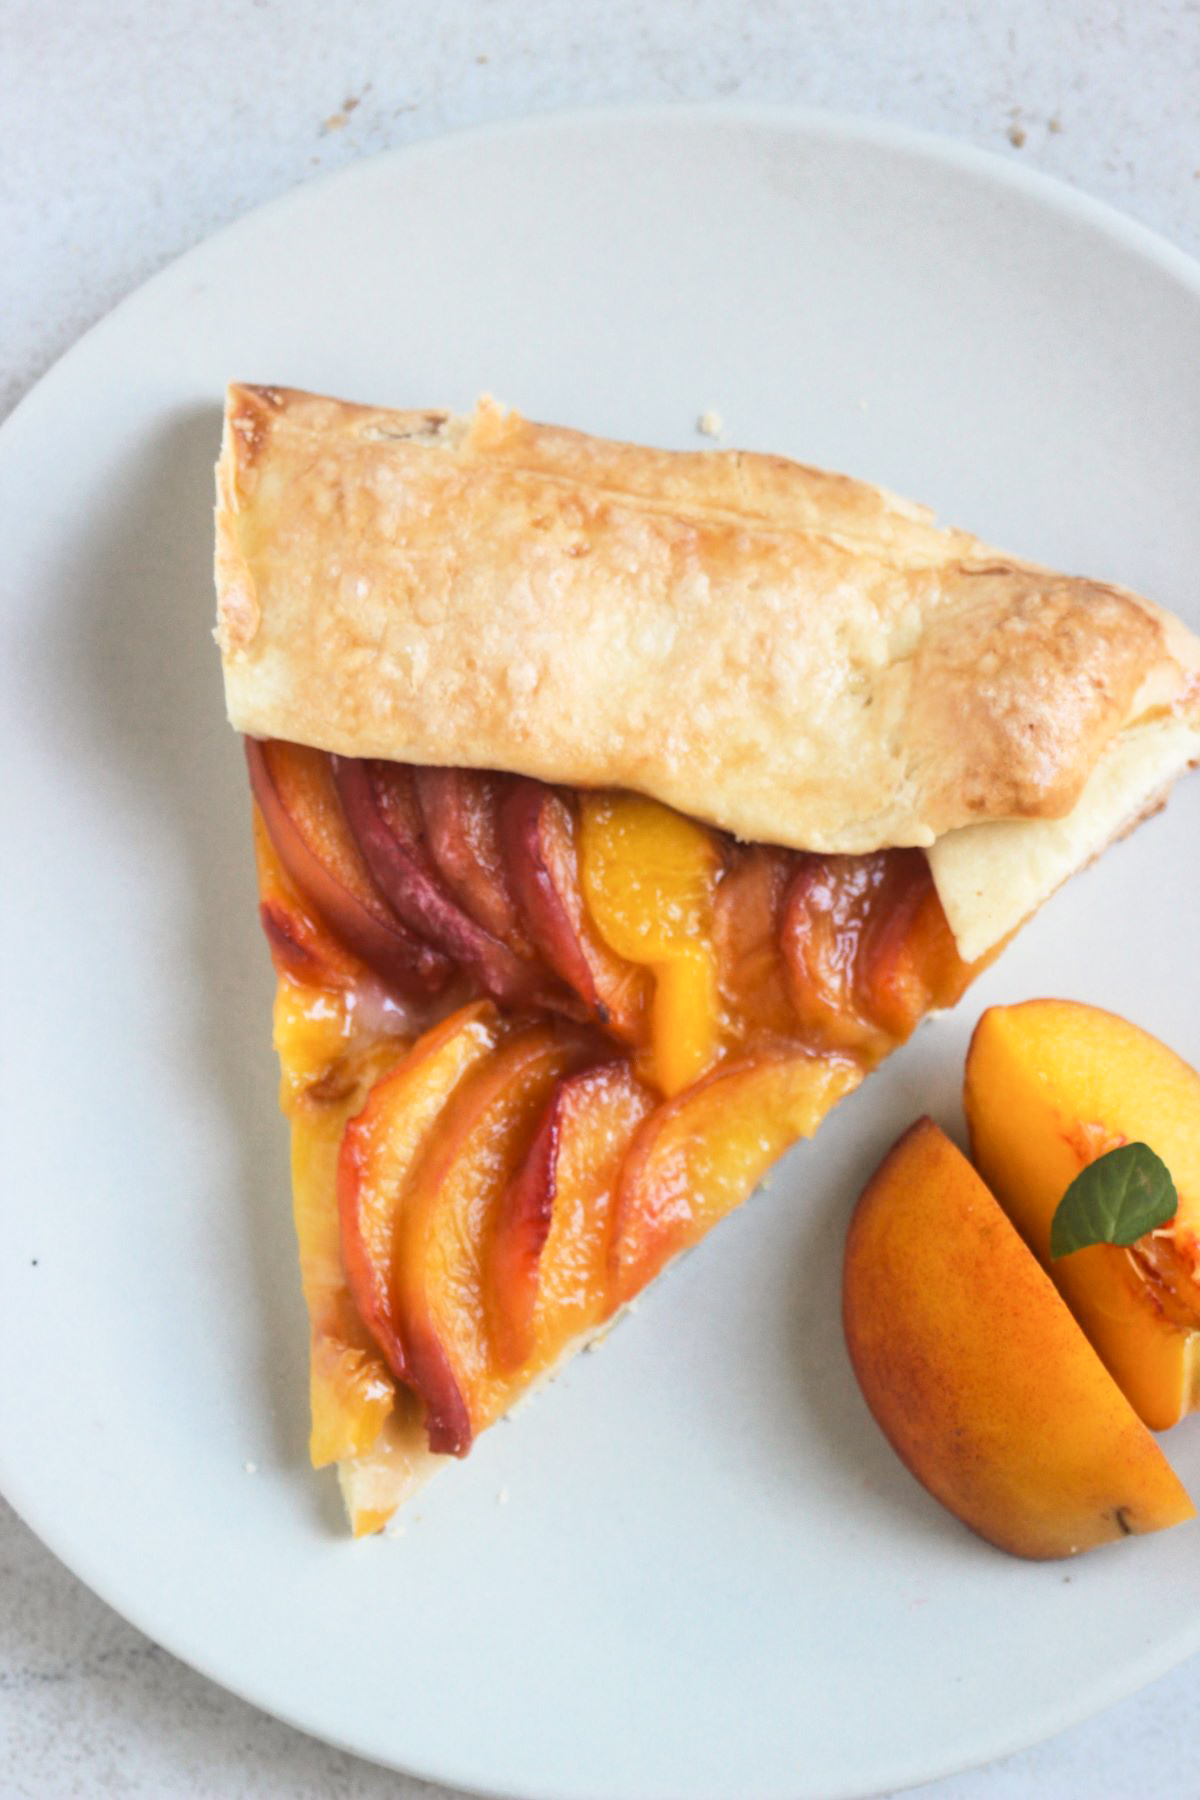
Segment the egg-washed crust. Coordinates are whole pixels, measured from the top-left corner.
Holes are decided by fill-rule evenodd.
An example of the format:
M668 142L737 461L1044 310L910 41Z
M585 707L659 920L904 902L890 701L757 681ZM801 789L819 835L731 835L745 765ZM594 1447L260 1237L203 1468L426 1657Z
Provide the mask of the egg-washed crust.
M1132 721L1195 703L1200 645L1177 621L1128 591L1014 561L881 489L764 454L658 451L530 423L485 399L471 417L377 409L278 388L231 386L218 477L217 548L218 627L231 723L253 736L287 738L346 755L507 770L582 787L627 786L748 839L840 854L931 842L978 820L1061 818L1071 810L1106 746Z

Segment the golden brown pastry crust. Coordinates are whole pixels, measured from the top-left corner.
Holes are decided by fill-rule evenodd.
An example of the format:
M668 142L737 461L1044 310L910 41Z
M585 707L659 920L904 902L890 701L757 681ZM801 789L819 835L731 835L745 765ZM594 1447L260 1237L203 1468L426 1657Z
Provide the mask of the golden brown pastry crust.
M633 787L746 838L838 853L921 843L978 820L1061 817L1070 811L1103 750L1132 720L1195 702L1200 646L1178 623L1129 592L1009 559L879 489L766 455L650 450L529 423L484 401L471 419L367 408L279 388L230 388L218 485L218 626L231 722L241 731L401 761L501 768L575 785Z

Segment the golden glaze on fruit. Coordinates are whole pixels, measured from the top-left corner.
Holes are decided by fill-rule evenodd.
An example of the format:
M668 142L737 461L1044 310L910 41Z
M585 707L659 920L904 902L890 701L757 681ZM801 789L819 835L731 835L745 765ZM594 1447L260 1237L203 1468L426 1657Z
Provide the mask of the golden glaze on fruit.
M872 859L820 859L732 841L655 803L624 795L577 795L538 783L460 770L378 772L368 819L362 781L354 789L356 811L394 839L372 847L388 870L392 903L374 887L326 760L292 746L262 746L249 757L266 810L258 826L264 922L281 979L277 1035L293 1132L297 1215L313 1329L314 1454L324 1460L363 1451L393 1405L418 1399L433 1447L460 1454L482 1428L750 1192L772 1161L804 1134L931 1005L947 1004L973 972L959 964L919 852ZM516 958L536 1003L497 1005L480 991ZM403 950L403 991L381 978L381 966ZM478 951L485 934L510 962ZM432 942L414 929L426 917Z

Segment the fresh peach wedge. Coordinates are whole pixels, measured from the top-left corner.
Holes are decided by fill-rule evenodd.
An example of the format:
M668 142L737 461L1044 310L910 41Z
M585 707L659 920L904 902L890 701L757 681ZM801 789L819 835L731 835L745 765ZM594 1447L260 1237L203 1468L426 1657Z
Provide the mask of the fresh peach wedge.
M965 1104L974 1158L981 1172L1050 1274L1106 1365L1144 1421L1154 1430L1167 1429L1200 1403L1200 1075L1156 1038L1116 1015L1074 1001L1038 1000L986 1010L975 1031L966 1065ZM1067 1188L1084 1167L1118 1145L1137 1142L1148 1144L1167 1165L1179 1196L1174 1221L1125 1247L1102 1242L1051 1260L1050 1223Z
M535 1374L552 1365L568 1345L606 1316L608 1283L608 1245L612 1210L622 1165L634 1132L655 1105L655 1097L636 1078L625 1060L613 1060L565 1077L558 1084L525 1157L500 1202L488 1267L492 1339L499 1368Z
M798 1139L811 1136L829 1109L862 1079L859 1064L838 1056L795 1053L719 1068L694 1087L657 1109L638 1130L626 1156L615 1202L609 1256L610 1284L615 1305L625 1304L653 1279L671 1257L698 1241L718 1220L746 1200L773 1162Z
M587 1014L625 1043L640 1043L646 1037L647 983L644 972L614 952L594 926L586 908L580 886L576 816L569 802L553 789L531 779L514 782L501 803L500 826L506 867L529 934L548 965L582 1002Z
M491 1002L478 1002L455 1013L421 1037L389 1076L372 1090L366 1105L347 1127L339 1161L337 1186L342 1256L349 1287L363 1321L397 1379L408 1380L410 1372L392 1290L401 1199L418 1158L433 1136L447 1103L463 1079L495 1050L501 1035L501 1021Z
M396 1208L390 1270L392 1315L403 1343L409 1381L423 1399L429 1449L442 1454L465 1455L475 1435L505 1410L510 1387L495 1364L489 1333L485 1269L499 1202L524 1154L557 1080L596 1048L577 1031L543 1024L522 1030L499 1046L474 1069L441 1113L436 1133L400 1188L389 1183ZM369 1158L361 1165L367 1181L376 1177Z
M632 794L601 794L582 797L580 827L580 878L589 915L610 949L630 963L647 967L653 975L652 1056L654 1082L670 1097L698 1080L719 1052L720 1006L712 937L713 901L722 861L712 832L655 801Z
M248 738L244 742L253 793L272 844L290 880L339 938L371 968L408 998L419 998L440 991L452 974L450 961L402 923L378 890L345 821L334 784L329 758L323 752L279 741L260 741Z
M843 1314L848 1351L865 1400L900 1458L931 1493L978 1534L1012 1554L1040 1560L1066 1556L1127 1535L1158 1530L1193 1518L1195 1510L1157 1444L1111 1379L1049 1279L969 1162L930 1119L922 1119L898 1141L857 1202L847 1241L843 1277Z

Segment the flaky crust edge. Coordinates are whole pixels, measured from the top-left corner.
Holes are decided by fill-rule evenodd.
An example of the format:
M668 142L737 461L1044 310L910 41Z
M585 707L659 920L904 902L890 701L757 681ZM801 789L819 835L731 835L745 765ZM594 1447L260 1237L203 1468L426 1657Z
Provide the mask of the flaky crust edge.
M579 786L632 786L741 837L839 853L919 842L984 819L1064 817L1106 747L1126 726L1155 712L1196 706L1200 643L1178 622L1135 594L1005 557L880 489L774 457L735 452L661 452L529 423L484 401L471 418L363 407L281 389L231 387L217 485L218 630L231 720L239 730L401 761L497 767Z

